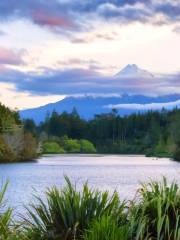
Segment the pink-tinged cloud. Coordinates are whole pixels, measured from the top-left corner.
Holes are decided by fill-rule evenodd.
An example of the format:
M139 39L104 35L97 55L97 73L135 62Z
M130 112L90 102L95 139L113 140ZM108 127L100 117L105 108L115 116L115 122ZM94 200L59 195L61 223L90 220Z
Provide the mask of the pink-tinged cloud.
M73 28L74 26L73 22L70 20L64 17L60 16L55 16L50 15L47 13L43 11L37 11L33 13L32 17L34 22L39 25L51 27L69 28Z
M0 48L0 65L19 65L23 63L22 56L22 52L20 52L16 53L15 51L11 50L1 47Z

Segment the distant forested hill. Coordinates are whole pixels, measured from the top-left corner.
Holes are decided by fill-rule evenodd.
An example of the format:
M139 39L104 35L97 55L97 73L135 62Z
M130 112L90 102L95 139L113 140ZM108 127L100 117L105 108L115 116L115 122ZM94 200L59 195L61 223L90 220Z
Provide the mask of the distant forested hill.
M167 110L171 110L176 107L180 107L180 94L175 94L163 96L153 97L141 95L129 95L125 94L121 96L93 96L71 97L67 97L64 99L55 103L51 103L37 108L24 110L20 111L20 115L22 119L26 119L30 118L34 120L38 125L42 120L43 122L48 113L51 115L53 111L56 111L59 115L65 111L71 113L74 107L75 107L81 117L87 120L92 119L95 114L99 114L108 113L112 108L116 108L118 110L118 114L122 116L129 115L135 113L142 112L140 113L146 112L151 109L156 110L161 110L164 106Z

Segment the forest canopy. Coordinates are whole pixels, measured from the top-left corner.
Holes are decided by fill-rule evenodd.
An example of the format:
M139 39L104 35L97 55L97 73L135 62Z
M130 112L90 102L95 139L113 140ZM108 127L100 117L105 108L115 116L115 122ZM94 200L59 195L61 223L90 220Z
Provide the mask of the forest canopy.
M61 140L66 135L74 145L76 151L79 146L75 146L75 140L81 141L81 139L87 140L93 144L99 153L108 153L131 154L145 154L149 156L157 156L161 157L166 156L173 157L177 160L180 160L180 110L176 109L169 111L162 109L162 111L150 111L143 113L134 114L127 116L122 116L118 115L116 109L113 109L110 113L95 115L93 119L87 120L81 118L75 108L71 113L64 112L59 115L55 110L49 117L48 113L45 120L38 126L30 119L25 121L24 123L26 131L32 132L37 135L40 140L47 141L56 138L57 142Z

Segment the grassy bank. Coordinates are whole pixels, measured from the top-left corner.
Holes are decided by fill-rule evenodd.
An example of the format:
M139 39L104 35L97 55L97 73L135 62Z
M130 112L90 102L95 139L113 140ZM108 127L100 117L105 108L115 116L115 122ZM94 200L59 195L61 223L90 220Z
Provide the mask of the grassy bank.
M176 183L168 185L165 178L161 183L155 182L151 182L146 184L142 184L138 190L135 198L130 201L122 201L116 191L112 196L107 192L103 192L96 190L91 190L85 183L81 192L77 190L75 185L72 184L67 177L65 188L59 189L55 187L47 190L45 200L37 197L32 205L26 206L26 214L21 217L21 221L17 223L13 221L13 210L4 205L4 197L7 187L7 183L0 192L0 239L5 240L96 240L180 240L180 189Z

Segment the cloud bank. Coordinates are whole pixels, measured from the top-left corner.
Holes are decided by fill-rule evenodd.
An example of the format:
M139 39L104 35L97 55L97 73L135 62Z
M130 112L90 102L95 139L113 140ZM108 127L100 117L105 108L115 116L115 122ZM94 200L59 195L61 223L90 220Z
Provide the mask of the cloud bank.
M180 107L180 100L177 100L177 101L165 103L158 103L142 104L133 104L135 103L127 104L118 104L114 105L110 104L111 105L104 106L104 108L113 109L113 108L120 109L127 109L131 110L135 109L140 111L151 110L161 110L162 108L169 109L169 110L174 108L176 107Z
M3 21L23 18L27 19L40 26L48 27L52 29L59 29L67 31L77 31L91 27L90 23L98 20L105 19L109 21L115 21L120 24L122 24L136 21L144 23L158 24L179 23L180 19L180 5L179 0L120 0L95 0L91 1L73 0L56 0L50 1L42 0L44 1L36 0L25 0L21 1L17 0L1 0L0 5L0 20Z
M6 48L0 47L0 65L21 65L23 62L22 58L23 52L24 51L14 51Z
M6 74L0 72L0 82L13 83L18 91L27 91L35 95L40 94L40 95L57 94L69 95L84 94L121 94L125 93L132 94L155 95L162 95L176 93L180 93L180 73L172 75L165 75L150 77L134 77L126 78L114 76L105 76L97 72L93 71L89 69L84 69L78 68L80 69L55 70L49 69L45 69L42 73L36 74L38 73L29 72L25 73L15 70L6 69Z

